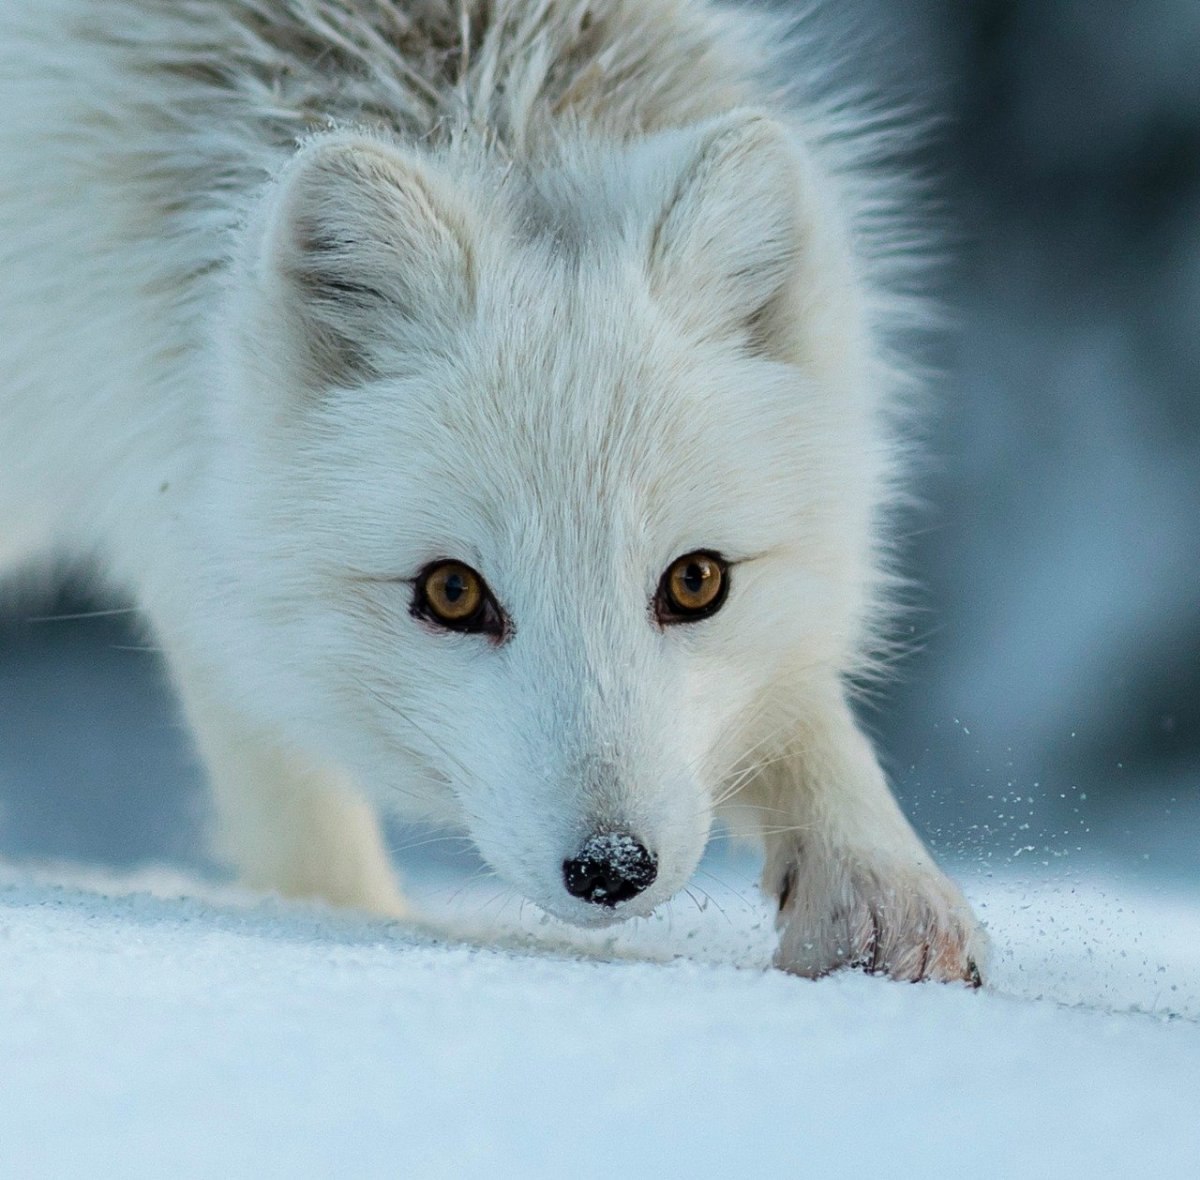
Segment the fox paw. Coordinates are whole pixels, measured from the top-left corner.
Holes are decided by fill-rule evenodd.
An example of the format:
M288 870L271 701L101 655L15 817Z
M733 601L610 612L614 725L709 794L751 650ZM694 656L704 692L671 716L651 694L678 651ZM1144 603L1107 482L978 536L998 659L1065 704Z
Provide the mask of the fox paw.
M959 982L973 988L982 987L987 949L986 938L957 886L931 865L885 867L849 856L833 858L822 867L801 856L789 863L776 878L780 940L775 962L778 968L813 979L846 967L905 981Z

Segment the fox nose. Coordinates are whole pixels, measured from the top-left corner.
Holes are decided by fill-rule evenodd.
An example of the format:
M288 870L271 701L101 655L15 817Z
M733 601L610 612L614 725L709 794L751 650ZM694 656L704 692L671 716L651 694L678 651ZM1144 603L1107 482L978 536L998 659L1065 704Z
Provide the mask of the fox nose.
M573 896L594 904L613 907L636 896L652 884L657 874L656 859L637 839L627 833L609 832L590 837L574 858L563 862L563 872L567 891Z

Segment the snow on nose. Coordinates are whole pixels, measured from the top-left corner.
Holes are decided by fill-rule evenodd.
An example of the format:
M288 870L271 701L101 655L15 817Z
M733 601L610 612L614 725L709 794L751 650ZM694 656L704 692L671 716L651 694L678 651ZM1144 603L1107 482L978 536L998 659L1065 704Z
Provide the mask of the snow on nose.
M638 895L652 884L657 874L657 859L631 834L620 832L608 832L592 836L582 847L576 857L563 861L563 871L566 888L571 895L591 903L611 908Z

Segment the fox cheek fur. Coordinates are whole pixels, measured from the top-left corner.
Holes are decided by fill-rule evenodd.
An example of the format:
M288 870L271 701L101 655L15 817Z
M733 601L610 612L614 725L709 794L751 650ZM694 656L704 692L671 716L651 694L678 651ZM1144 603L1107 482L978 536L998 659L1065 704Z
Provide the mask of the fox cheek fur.
M180 6L108 0L102 20L83 0L11 0L0 8L0 335L0 562L59 556L89 559L107 581L133 594L164 649L212 781L218 849L251 885L391 914L406 913L377 824L379 808L466 827L492 866L545 909L585 925L646 912L680 888L697 863L715 814L734 805L765 846L764 890L778 902L781 968L812 976L850 964L898 978L977 981L985 941L959 889L939 871L898 808L847 700L854 675L867 670L888 602L883 536L902 449L892 413L910 381L890 342L912 319L901 189L870 167L871 133L835 103L785 102L767 73L778 28L760 15L676 0L431 0L421 5L215 0ZM713 609L677 619L661 611L663 579L687 555L700 555L728 578ZM430 611L429 577L447 562L486 626Z

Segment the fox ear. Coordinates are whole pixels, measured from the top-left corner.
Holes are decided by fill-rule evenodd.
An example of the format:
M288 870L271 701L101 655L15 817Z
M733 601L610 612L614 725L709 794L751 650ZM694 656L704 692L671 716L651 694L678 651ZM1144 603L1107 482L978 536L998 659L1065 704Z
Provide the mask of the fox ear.
M445 348L447 329L464 320L471 306L473 264L467 215L451 185L419 156L367 136L332 133L304 145L285 171L273 195L259 277L271 287L277 307L287 320L284 336L291 350L290 364L302 363L304 383L318 389L360 380L403 366L415 351Z
M735 112L709 125L693 145L651 236L650 277L655 293L684 317L705 338L743 338L751 351L786 359L795 347L788 339L788 312L799 282L806 242L804 197L799 153L785 127L755 112Z

